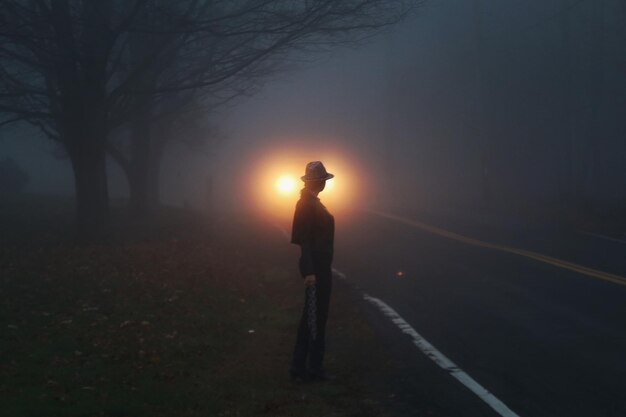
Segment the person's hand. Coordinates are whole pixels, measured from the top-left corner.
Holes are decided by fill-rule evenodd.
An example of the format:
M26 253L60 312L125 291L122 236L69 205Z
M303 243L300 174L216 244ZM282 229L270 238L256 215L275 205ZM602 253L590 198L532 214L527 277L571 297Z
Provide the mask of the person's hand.
M305 276L304 280L305 286L309 287L315 285L316 281L316 278L314 274L310 274L310 275Z

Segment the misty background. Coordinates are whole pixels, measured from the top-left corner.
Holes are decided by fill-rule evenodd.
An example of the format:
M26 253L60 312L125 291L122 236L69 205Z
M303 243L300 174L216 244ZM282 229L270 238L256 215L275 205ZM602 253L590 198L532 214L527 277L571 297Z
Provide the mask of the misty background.
M458 0L431 0L416 9L405 21L365 44L308 56L299 52L290 71L275 73L248 97L240 97L205 116L213 128L209 144L200 151L179 142L167 145L160 174L160 200L167 204L234 209L242 200L242 184L254 178L254 158L288 147L339 148L357 161L366 181L361 192L368 205L413 208L501 207L507 209L544 209L590 213L623 213L626 206L626 118L623 113L626 107L626 3L622 0L547 0L542 2ZM0 159L11 157L30 175L27 192L74 195L72 167L57 145L26 124L13 124L0 129ZM111 198L128 199L129 187L118 165L110 157L107 164Z

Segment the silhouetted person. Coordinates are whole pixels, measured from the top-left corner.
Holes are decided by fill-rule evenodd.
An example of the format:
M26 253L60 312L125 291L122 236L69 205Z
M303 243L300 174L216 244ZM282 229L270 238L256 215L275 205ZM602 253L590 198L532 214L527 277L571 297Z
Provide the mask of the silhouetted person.
M334 218L322 204L317 196L325 187L325 181L335 176L327 172L321 161L314 161L307 164L305 174L301 179L305 182L296 206L293 222L291 243L297 244L302 248L299 263L299 269L305 283L305 303L298 330L290 372L292 378L325 380L330 378L324 371L323 362L325 350L325 330L328 314L332 283L332 275L331 266L333 255L334 227Z

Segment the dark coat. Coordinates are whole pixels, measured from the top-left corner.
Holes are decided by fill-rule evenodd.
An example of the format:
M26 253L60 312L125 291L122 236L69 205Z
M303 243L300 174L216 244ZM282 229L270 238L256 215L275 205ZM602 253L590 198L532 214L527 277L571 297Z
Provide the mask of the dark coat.
M334 218L316 196L305 188L301 190L301 196L296 205L293 222L291 243L300 245L301 249L301 256L299 266L302 277L312 274L316 274L329 269L332 261L334 240Z

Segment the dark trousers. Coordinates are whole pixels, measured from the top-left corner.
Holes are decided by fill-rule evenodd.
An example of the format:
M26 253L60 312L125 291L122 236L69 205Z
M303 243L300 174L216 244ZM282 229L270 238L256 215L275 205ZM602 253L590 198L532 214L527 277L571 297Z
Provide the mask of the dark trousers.
M314 340L311 340L311 332L308 315L309 292L305 291L305 302L298 330L292 361L292 371L300 373L306 369L306 363L308 358L310 369L314 371L322 371L325 348L325 331L328 315L330 298L332 286L332 273L330 264L327 264L316 273L316 336Z

